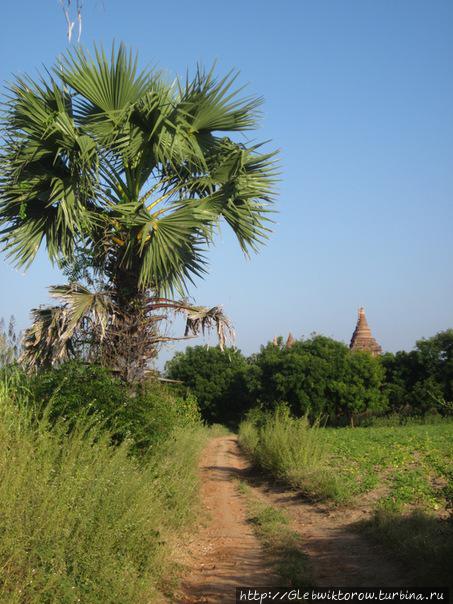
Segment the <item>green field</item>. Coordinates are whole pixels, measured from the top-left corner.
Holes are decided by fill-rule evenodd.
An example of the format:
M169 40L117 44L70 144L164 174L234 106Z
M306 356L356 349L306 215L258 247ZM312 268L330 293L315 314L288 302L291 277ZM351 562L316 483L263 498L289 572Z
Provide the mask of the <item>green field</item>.
M453 454L453 423L448 422L441 424L370 428L338 429L325 429L322 434L329 446L329 465L334 471L338 485L337 498L341 500L355 498L374 489L379 489L378 505L397 510L415 506L427 510L444 510L452 504Z
M446 585L452 575L453 545L453 529L451 521L453 486L453 423L446 421L433 425L412 425L393 427L342 428L326 428L310 426L306 418L293 419L283 407L274 413L249 419L241 424L239 436L241 445L257 465L266 471L269 478L282 480L312 499L328 501L335 505L365 509L369 511L368 519L351 526L351 530L361 529L372 539L383 544L395 558L399 558L414 571L420 583Z
M372 492L374 497L366 497L374 505L397 511L416 508L428 511L446 512L452 504L453 453L453 423L447 420L433 425L411 425L390 427L336 428L324 428L317 425L311 427L306 418L292 418L283 407L272 414L244 421L240 427L240 443L258 465L271 474L303 492L310 497L331 500L339 504L353 504Z

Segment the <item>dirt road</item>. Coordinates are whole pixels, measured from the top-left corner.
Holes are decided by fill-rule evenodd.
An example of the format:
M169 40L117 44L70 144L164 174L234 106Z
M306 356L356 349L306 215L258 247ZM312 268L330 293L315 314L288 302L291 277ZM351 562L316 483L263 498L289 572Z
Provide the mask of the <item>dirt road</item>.
M272 584L273 576L270 561L266 559L259 543L246 519L243 502L237 491L234 479L242 476L248 468L248 464L239 451L235 436L215 438L210 441L201 459L202 503L207 521L188 548L190 571L183 584L183 592L178 601L186 604L199 602L208 603L235 602L235 590L237 586L255 585L264 586Z
M284 510L292 521L291 527L301 535L304 544L303 548L311 563L313 582L317 587L369 587L376 586L391 587L415 584L414 578L409 569L404 569L396 562L392 560L381 546L371 542L358 532L357 523L370 515L372 508L366 506L350 508L337 508L328 504L314 504L307 501L294 491L289 491L252 476L251 482L255 484L254 492L271 505Z
M185 563L190 567L178 602L182 604L199 603L235 603L235 586L268 586L278 584L278 579L273 572L272 560L267 559L246 518L243 499L239 494L234 479L239 478L247 481L255 496L272 505L283 509L292 520L292 528L300 534L306 546L303 551L309 555L315 584L320 587L337 586L352 587L408 585L412 583L410 575L388 560L384 551L373 545L353 529L353 525L366 512L362 510L343 510L304 501L293 491L283 490L263 480L252 471L249 464L240 450L235 435L212 439L203 454L200 467L202 483L202 505L206 523L187 546Z

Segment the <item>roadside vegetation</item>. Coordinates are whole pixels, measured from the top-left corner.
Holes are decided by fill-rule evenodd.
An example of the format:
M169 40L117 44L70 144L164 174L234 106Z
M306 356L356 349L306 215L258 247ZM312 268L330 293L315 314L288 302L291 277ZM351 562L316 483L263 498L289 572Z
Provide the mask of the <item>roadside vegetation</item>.
M393 554L416 571L421 584L447 584L451 577L453 554L453 529L451 522L453 483L453 422L445 419L435 424L419 424L390 427L342 428L320 428L318 424L310 425L306 417L293 418L286 407L279 407L274 413L253 412L241 423L239 433L240 444L258 466L275 478L283 481L313 499L322 499L336 505L360 506L369 510L369 518L358 526L372 538L386 545Z
M247 518L252 525L255 533L269 556L274 562L276 573L285 586L296 588L309 586L313 585L309 560L303 550L303 541L299 534L291 529L289 520L286 514L280 510L264 503L256 498L246 483L239 481L238 486L239 492L245 497Z
M110 432L112 441L117 444L127 440L132 452L145 456L152 454L155 448L167 440L175 428L182 428L200 422L201 418L197 402L192 394L176 396L172 390L153 379L132 388L103 367L76 361L70 361L56 368L45 370L26 378L31 400L38 416L46 415L51 424L63 420L70 428L82 414L90 417L94 415L97 422Z
M87 411L80 410L68 423L68 415L54 416L51 402L44 408L35 405L29 383L20 373L11 371L0 380L0 544L0 601L9 604L55 602L63 603L96 602L129 604L148 601L159 602L162 594L170 591L177 575L172 559L174 540L196 519L198 488L197 466L199 453L207 436L207 431L196 418L187 418L183 426L176 421L169 430L168 419L161 427L167 438L157 440L144 456L134 448L134 432L114 444L115 438L105 427L105 419L90 411L97 401L86 399ZM162 397L161 408L166 409L169 395Z
M239 435L239 441L244 450L248 453L256 464L271 475L302 491L305 495L315 498L336 497L338 489L334 474L329 466L329 452L319 424L311 425L306 417L298 418L292 417L288 408L284 406L279 406L274 413L262 413L257 410L249 414L248 418L240 424Z
M361 527L370 538L383 545L390 551L394 558L399 560L408 567L416 571L416 583L421 586L433 585L452 586L453 568L453 530L451 518L437 517L431 512L425 512L418 510L405 514L380 508L369 521L363 523Z

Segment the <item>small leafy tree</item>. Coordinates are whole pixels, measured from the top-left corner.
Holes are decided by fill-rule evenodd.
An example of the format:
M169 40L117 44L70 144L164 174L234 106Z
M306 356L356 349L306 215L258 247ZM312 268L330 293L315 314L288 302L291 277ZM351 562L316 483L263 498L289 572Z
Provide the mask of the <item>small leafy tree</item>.
M232 348L227 348L223 353L219 347L194 346L186 348L185 352L177 352L174 356L166 365L166 373L169 378L181 381L184 388L189 388L197 398L203 418L211 422L229 422L237 420L251 406L252 400L247 389L247 374L250 368L245 358L239 350Z

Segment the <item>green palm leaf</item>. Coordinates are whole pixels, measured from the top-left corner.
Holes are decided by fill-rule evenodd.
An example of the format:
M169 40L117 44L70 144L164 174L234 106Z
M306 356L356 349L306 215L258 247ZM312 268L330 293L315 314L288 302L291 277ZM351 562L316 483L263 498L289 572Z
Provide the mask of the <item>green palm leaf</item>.
M50 73L36 82L28 78L18 78L10 88L0 126L5 133L0 162L0 214L1 242L13 261L26 266L32 262L40 246L44 245L52 260L66 265L79 255L91 255L93 266L119 288L119 273L128 272L128 283L135 280L136 290L185 291L189 283L206 273L206 251L222 222L233 229L244 252L256 250L269 234L269 221L276 177L274 153L262 153L259 145L239 143L228 137L255 127L261 99L243 96L235 72L217 80L212 69L207 72L198 67L194 77L171 84L157 71L139 69L137 58L121 44L108 55L100 48L92 55L79 48L68 53Z

